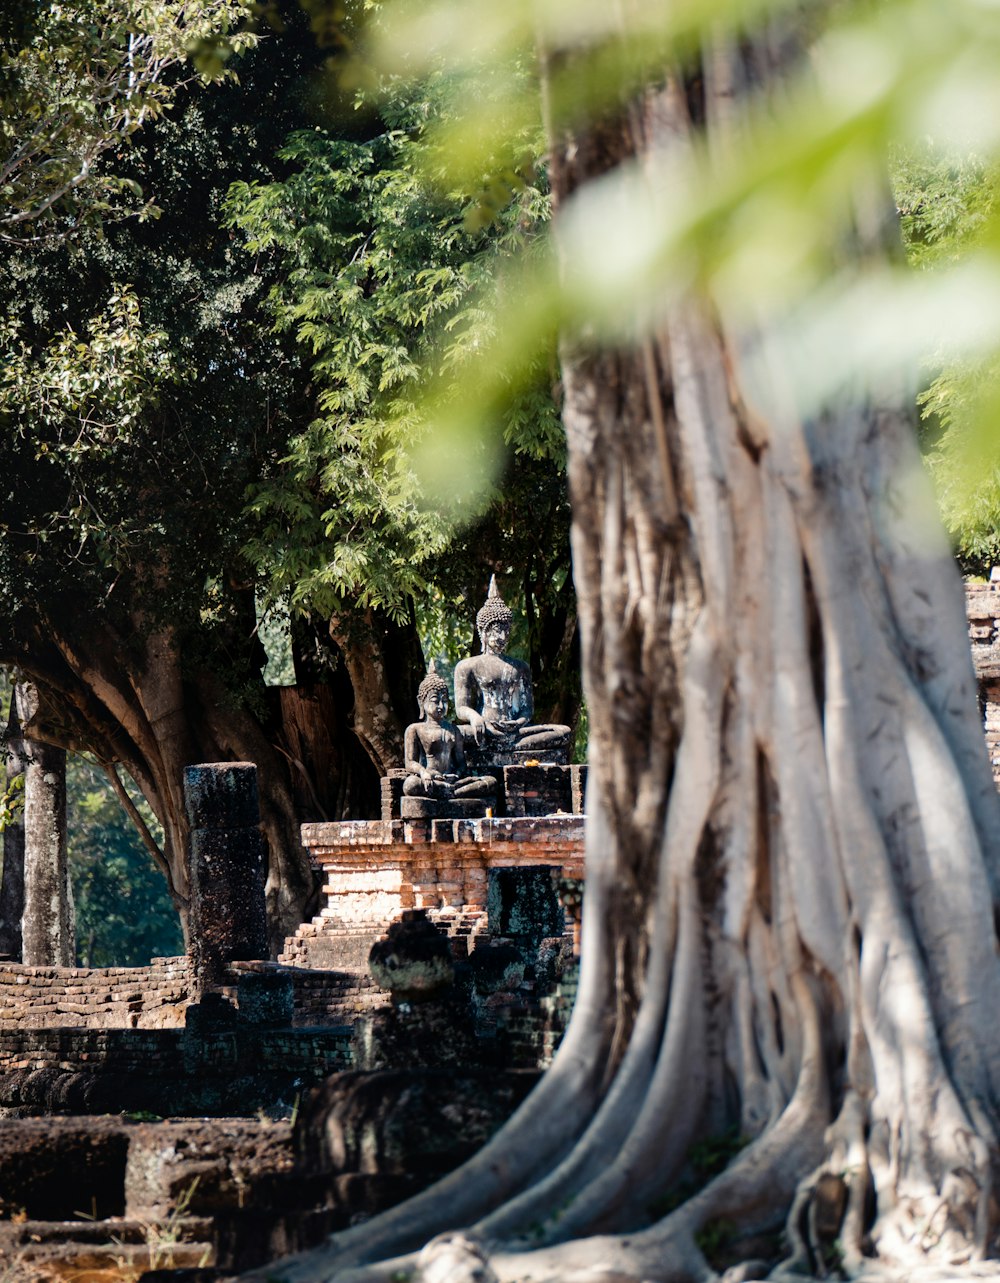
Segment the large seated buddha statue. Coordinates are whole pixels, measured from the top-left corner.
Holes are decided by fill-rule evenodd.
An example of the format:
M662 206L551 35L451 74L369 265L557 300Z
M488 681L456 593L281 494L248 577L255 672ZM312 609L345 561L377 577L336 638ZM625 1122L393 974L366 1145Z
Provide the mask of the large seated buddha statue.
M455 666L454 675L456 715L468 749L474 749L482 761L500 764L504 757L529 755L565 762L571 727L557 724L535 723L530 669L526 663L504 653L510 637L512 613L500 596L493 576L485 604L478 612L476 622L482 653L462 660Z

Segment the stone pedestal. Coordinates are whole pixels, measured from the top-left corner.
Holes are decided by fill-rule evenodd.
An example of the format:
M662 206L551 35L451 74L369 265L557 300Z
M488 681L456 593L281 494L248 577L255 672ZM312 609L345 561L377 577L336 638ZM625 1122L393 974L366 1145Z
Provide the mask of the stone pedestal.
M515 736L508 739L492 738L480 747L472 737L466 737L464 744L467 764L473 773L491 773L509 766L544 765L567 765L569 750L567 746L543 748L519 748Z
M390 771L381 781L381 821L429 819L485 818L489 810L495 818L512 817L583 814L587 766L533 760L527 751L509 754L501 765L482 765L476 768L480 773L492 775L497 783L496 798L454 799L447 803L427 799L405 797L403 787L407 773L401 770Z
M233 961L265 958L269 955L265 900L267 862L265 838L260 830L256 770L253 763L200 764L186 768L184 782L185 804L190 824L191 942L194 989L198 995L207 987L223 984L226 966Z
M523 764L505 766L502 771L506 814L510 816L540 816L562 814L581 814L583 810L583 798L587 767L580 765L539 764L529 766Z
M445 800L403 796L400 803L400 815L403 820L432 819L477 819L486 817L490 804L487 800L480 798L453 798Z

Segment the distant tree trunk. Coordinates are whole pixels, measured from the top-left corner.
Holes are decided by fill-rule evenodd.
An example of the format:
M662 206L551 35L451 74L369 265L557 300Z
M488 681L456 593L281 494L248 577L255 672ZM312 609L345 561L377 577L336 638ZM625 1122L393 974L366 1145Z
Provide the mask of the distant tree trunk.
M279 689L282 733L277 747L289 760L296 803L303 822L374 816L380 812L379 771L355 729L357 700L347 663L331 634L330 621L313 615L292 620L292 649L296 686Z
M26 735L23 742L25 771L24 813L25 852L24 873L24 908L22 932L22 954L25 964L35 966L73 966L75 961L75 938L73 904L67 853L66 802L66 750L33 739ZM20 719L27 726L38 709L38 694L30 684L18 684L15 691Z
M0 952L20 961L22 950L22 919L24 911L24 872L25 838L23 810L6 827L3 834L3 869L0 884ZM24 761L24 748L17 711L16 691L12 691L6 737L5 780L9 792L18 780L23 791Z
M353 729L381 776L402 765L403 734L407 724L418 717L415 701L416 688L423 675L423 662L419 639L414 622L397 623L382 612L369 610L365 612L338 613L330 618L330 636L338 648L350 678L354 696Z
M300 682L294 686L279 689L282 735L277 747L289 764L297 813L303 822L321 822L342 817L364 818L377 815L380 803L378 775L370 758L350 728L341 728L343 710L334 690L326 681L310 685Z
M300 840L287 762L276 749L258 711L243 706L212 673L189 669L175 640L162 633L127 646L109 626L102 634L89 638L82 626L72 640L50 633L17 658L22 671L30 673L40 698L34 716L34 737L75 750L93 752L106 768L121 801L137 825L150 854L163 873L183 927L187 933L188 883L187 855L188 827L180 785L185 767L198 762L246 760L258 765L262 823L270 849L269 902L274 949L297 927L315 882ZM163 828L162 842L156 842L130 801L118 768L125 767ZM260 705L266 707L267 693L262 686Z

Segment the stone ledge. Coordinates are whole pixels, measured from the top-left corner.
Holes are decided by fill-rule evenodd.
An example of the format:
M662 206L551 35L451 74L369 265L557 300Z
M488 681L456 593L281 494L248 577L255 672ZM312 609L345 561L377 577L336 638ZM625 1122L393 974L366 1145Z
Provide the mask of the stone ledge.
M415 847L450 845L489 847L498 843L512 844L583 843L585 817L578 815L499 817L477 819L367 820L306 824L301 827L302 842L316 859L358 848Z

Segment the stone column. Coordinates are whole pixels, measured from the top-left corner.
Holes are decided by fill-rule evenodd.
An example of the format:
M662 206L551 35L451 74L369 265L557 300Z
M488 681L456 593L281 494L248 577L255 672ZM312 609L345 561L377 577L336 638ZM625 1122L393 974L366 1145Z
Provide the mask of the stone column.
M25 829L24 910L22 926L22 957L25 964L35 966L73 966L75 961L75 926L66 847L66 751L24 736L23 744L25 775L24 825ZM34 686L20 684L15 688L21 726L28 727L38 708L38 696Z
M197 764L184 769L184 791L187 816L190 824L191 952L195 992L200 996L207 988L224 983L229 962L269 957L265 897L267 866L266 840L260 828L256 767L252 762Z

